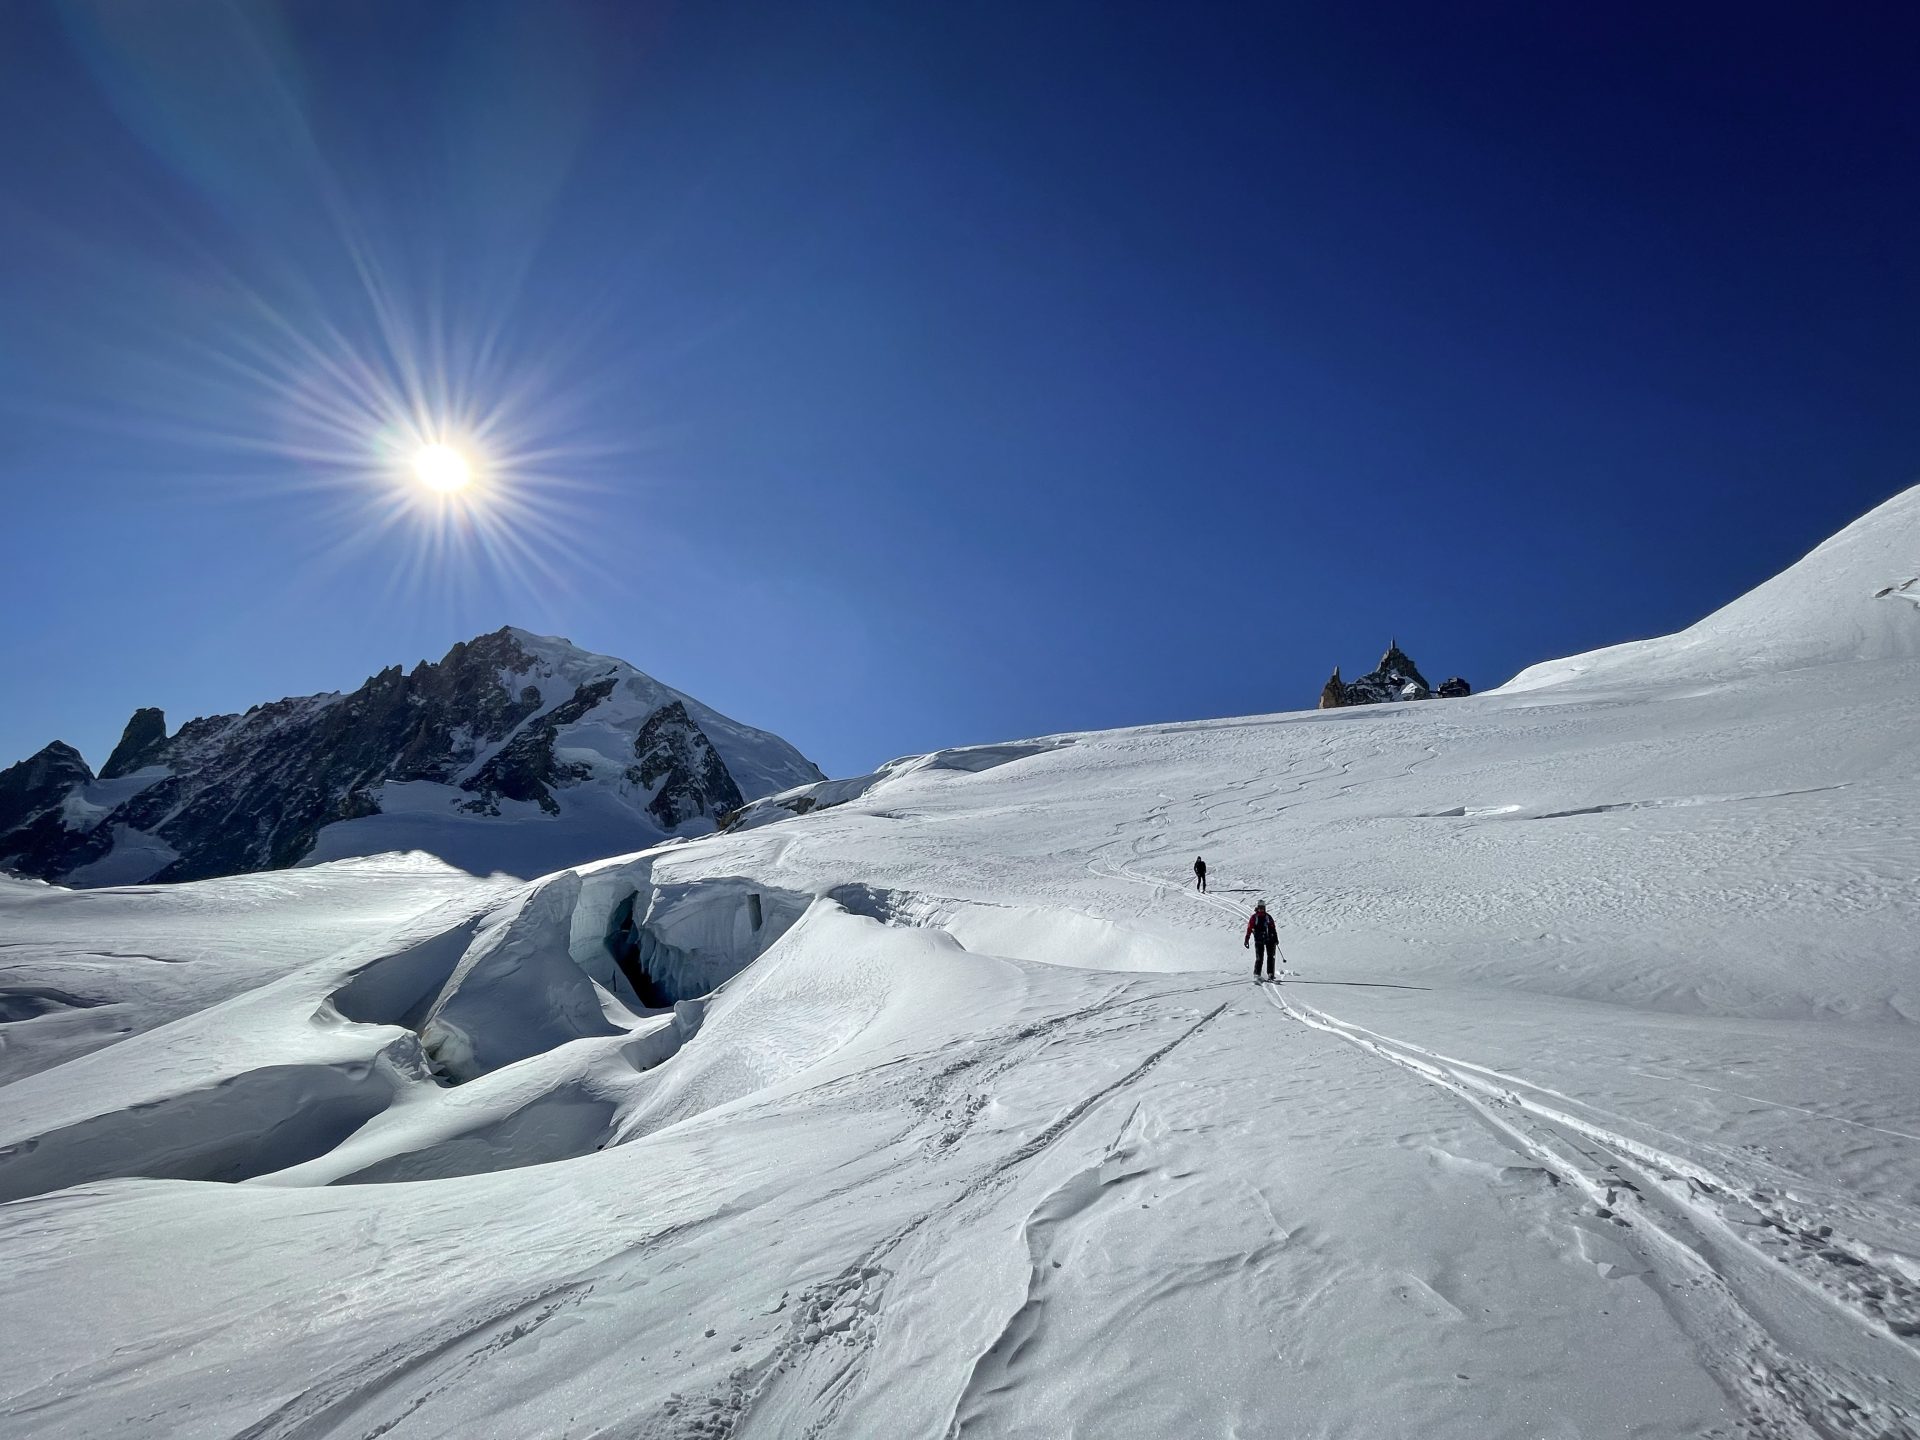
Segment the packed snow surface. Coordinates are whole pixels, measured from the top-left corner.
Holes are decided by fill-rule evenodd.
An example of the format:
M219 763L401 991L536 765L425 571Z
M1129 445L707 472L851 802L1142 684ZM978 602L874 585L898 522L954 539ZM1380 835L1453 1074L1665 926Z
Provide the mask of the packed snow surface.
M1910 1437L1920 1434L1920 729L1920 607L1873 594L1894 557L1920 554L1913 494L1868 517L1859 564L1812 558L1757 594L1783 641L1770 658L1760 621L1555 670L1479 698L1068 735L899 763L722 834L512 885L397 856L153 891L0 890L7 1071L0 1114L0 1305L17 1323L0 1353L0 1434L76 1436L634 1436ZM1251 981L1241 928L1258 898L1278 913L1286 974L1277 987Z

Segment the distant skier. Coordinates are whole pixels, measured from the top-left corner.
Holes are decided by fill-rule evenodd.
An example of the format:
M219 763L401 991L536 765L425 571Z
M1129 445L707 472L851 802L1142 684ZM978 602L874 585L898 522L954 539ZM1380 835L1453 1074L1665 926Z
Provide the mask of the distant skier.
M1278 946L1277 927L1272 917L1267 911L1264 901L1260 901L1247 924L1243 947L1253 946L1255 950L1254 977L1260 979L1263 960L1265 967L1265 977L1270 980L1274 978L1274 962Z
M1207 867L1203 858L1196 858L1193 867L1196 879L1196 889L1204 894L1207 890Z

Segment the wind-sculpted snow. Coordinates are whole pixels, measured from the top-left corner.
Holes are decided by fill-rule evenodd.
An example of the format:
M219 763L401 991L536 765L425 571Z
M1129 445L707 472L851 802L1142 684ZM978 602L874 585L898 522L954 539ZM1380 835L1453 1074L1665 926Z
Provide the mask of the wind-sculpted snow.
M766 796L722 817L722 828L729 830L748 829L860 799L879 786L925 772L952 772L965 775L981 773L1074 743L1072 737L1049 737L1032 741L961 747L895 759L864 776L806 784Z
M1613 683L1725 678L1854 661L1920 658L1920 614L1914 606L1888 602L1904 594L1911 599L1916 561L1920 556L1920 485L1892 498L1836 535L1786 571L1678 634L1625 644L1532 666L1501 687L1510 693L1573 681Z
M81 1063L39 1074L8 1093L24 1105L13 1121L0 1120L0 1198L14 1198L112 1176L319 1183L344 1179L427 1178L539 1163L598 1148L609 1136L625 1082L669 1060L698 1030L707 1006L684 998L654 1017L605 949L586 944L585 964L573 959L575 936L607 935L612 912L636 913L644 934L668 937L640 959L661 967L655 984L703 993L721 986L791 927L808 901L721 883L649 890L643 860L588 878L568 871L504 897L484 886L426 913L385 943L356 947ZM39 1018L55 1006L20 1001L20 1019ZM300 1063L267 1063L271 1055L298 1056Z
M1920 1127L1913 934L1920 933L1920 660L1895 653L1807 665L1796 649L1775 669L1609 670L1605 686L1558 685L1450 701L1153 727L930 755L749 807L736 830L514 885L422 878L410 909L378 872L320 866L275 895L225 882L160 891L0 890L12 1008L0 1036L26 1059L0 1091L0 1306L31 1317L0 1355L0 1434L330 1436L1342 1436L1466 1440L1551 1434L1869 1440L1920 1435ZM1241 928L1262 897L1281 920L1282 984L1255 986ZM89 1054L66 1046L90 1016L125 1022L148 996L164 1015ZM1903 624L1912 606L1874 593L1889 541L1841 579ZM295 932L242 984L233 936L270 937L277 916ZM187 959L172 928L189 905L220 954ZM378 924L353 925L342 875L364 884ZM1801 635L1826 618L1775 617Z
M511 882L478 880L423 856L380 856L309 870L217 880L192 886L83 892L0 879L0 986L10 990L52 987L87 1003L62 1011L45 1011L29 1024L0 1027L0 1084L181 1019L361 941L390 945L395 929L443 905L477 905L504 892Z
M428 1055L455 1080L469 1080L576 1039L616 1036L622 1031L605 1012L601 993L559 942L568 928L580 887L577 875L565 874L532 889L515 908L482 931L464 953L428 1013L421 1039Z

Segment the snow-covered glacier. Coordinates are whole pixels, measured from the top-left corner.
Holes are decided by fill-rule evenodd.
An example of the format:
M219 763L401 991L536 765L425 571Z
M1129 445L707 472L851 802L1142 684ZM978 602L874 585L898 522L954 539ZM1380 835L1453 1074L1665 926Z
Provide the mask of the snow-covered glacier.
M1472 699L1167 725L938 752L850 781L774 785L725 832L516 882L385 855L181 886L80 891L17 882L0 890L0 1305L20 1318L0 1356L0 1434L79 1436L1516 1436L1913 1437L1920 1425L1920 633L1920 489L1894 499L1773 581L1681 635L1544 665ZM1260 898L1280 916L1284 979L1253 983L1241 927Z

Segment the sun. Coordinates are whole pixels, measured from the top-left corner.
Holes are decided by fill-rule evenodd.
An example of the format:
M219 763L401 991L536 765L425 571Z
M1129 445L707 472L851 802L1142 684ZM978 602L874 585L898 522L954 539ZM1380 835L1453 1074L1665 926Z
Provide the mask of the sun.
M430 489L443 494L450 494L463 490L473 482L473 469L466 456L452 446L442 443L432 443L421 446L412 456L411 465L415 477Z

